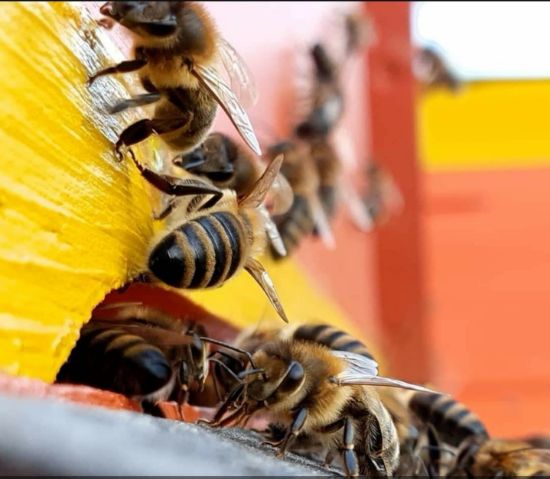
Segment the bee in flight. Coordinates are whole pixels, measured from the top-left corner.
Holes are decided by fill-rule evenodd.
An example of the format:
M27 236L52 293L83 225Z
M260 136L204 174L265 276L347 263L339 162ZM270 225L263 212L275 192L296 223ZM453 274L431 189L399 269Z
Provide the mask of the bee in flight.
M309 444L321 444L331 460L338 453L342 458L347 476L362 474L391 474L397 466L399 455L397 436L391 419L372 386L387 386L407 388L419 391L428 391L424 388L394 379L378 376L377 363L361 344L341 332L324 325L275 329L244 334L235 344L242 349L252 352L255 374L249 374L231 390L210 424L214 426L243 425L256 413L266 413L275 421L280 439L270 445L278 448L280 456L295 444L299 447Z
M235 93L254 102L255 90L251 75L239 54L218 32L214 23L203 6L196 2L171 1L109 1L99 9L112 22L117 22L132 32L134 58L101 70L89 79L90 85L100 76L118 73L138 72L143 88L148 92L121 101L110 110L113 114L133 107L155 104L154 118L141 120L126 128L120 135L115 147L117 155L121 157L121 149L141 142L154 133L159 134L171 148L183 153L192 150L204 140L214 120L218 104L225 111L243 139L257 155L262 154L251 123ZM217 66L221 61L231 80L231 87L226 84L218 72Z

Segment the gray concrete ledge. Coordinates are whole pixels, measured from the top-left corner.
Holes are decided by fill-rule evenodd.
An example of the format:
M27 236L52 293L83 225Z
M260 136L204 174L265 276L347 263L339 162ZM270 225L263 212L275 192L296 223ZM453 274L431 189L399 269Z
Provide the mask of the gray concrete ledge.
M260 437L251 432L238 429L213 430L207 427L170 421L125 411L116 411L67 403L52 399L25 398L0 395L0 475L143 475L166 476L170 475L253 476L329 476L328 472L309 460L290 454L282 460L276 458L272 449L260 446Z

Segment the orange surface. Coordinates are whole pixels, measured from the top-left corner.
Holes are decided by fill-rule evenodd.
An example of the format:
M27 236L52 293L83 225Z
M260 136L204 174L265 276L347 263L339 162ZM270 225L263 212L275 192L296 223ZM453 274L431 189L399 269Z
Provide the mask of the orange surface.
M439 173L426 174L425 216L430 336L430 344L433 354L433 383L461 399L480 415L494 435L515 435L533 432L550 432L550 416L547 411L550 394L550 350L548 346L550 299L550 194L550 169Z
M412 59L412 47L410 41L410 4L406 2L367 2L366 11L373 22L378 42L369 50L369 74L372 158L392 173L404 199L404 207L402 212L387 224L380 227L375 233L375 271L384 351L388 357L392 373L413 381L427 381L429 377L429 361L426 340L423 298L423 267L421 253L421 236L419 210L419 168L416 154L414 89L415 85L410 67Z

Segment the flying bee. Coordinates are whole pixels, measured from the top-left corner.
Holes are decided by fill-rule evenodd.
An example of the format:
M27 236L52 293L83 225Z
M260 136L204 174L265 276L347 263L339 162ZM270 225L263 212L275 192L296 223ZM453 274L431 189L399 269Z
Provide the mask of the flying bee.
M347 476L355 476L361 473L391 473L397 465L399 451L394 425L374 390L365 386L388 386L409 388L422 391L427 389L396 380L377 375L377 362L367 356L347 351L333 350L317 341L319 337L310 329L285 329L278 331L256 332L237 341L237 345L245 350L254 345L258 345L252 355L255 374L250 374L231 391L211 422L212 426L221 426L245 424L255 413L268 414L278 426L279 432L284 428L284 433L278 442L269 444L278 448L280 456L297 440L321 440L329 453L341 452ZM355 348L342 336L342 347ZM339 342L326 337L327 341L334 345ZM296 339L301 334L311 339Z
M319 173L311 155L307 144L291 141L283 141L267 147L266 158L273 158L281 154L285 156L285 161L281 169L282 174L286 179L291 187L294 194L294 198L289 210L283 214L275 214L273 219L279 231L286 250L289 254L298 246L302 239L310 234L316 229L324 243L330 247L334 247L334 238L319 194L321 186ZM277 251L273 251L273 256L277 259L282 257Z
M156 309L138 305L122 305L117 305L116 315L108 317L97 314L82 328L80 337L69 358L58 373L57 381L83 384L123 394L131 398L150 404L162 400L175 400L179 405L186 402L190 391L201 390L208 374L208 361L209 345L204 341L205 331L200 325L189 325Z
M175 195L156 219L166 219L164 230L153 241L148 257L147 271L142 277L153 277L172 287L186 289L208 288L219 286L244 268L261 287L282 319L288 322L282 306L268 273L256 258L265 250L268 237L277 242L277 232L270 229L270 224L266 219L265 210L261 208L264 199L279 171L284 157L279 156L271 162L247 195L238 199L234 190L221 190L194 178L180 178L159 174L143 166L132 157L133 161L146 179L163 191Z
M444 87L455 94L461 87L461 83L459 79L451 70L441 55L432 47L427 46L418 50L415 55L413 61L413 70L422 87L422 91L426 92L437 87Z
M344 105L344 99L342 90L339 81L339 74L337 66L329 56L328 52L322 44L318 43L311 48L310 53L315 69L313 85L311 89L310 97L307 101L310 105L305 119L298 124L294 129L296 136L302 139L310 140L314 138L325 137L329 134L340 119L343 113Z
M122 101L110 109L113 114L133 107L155 104L153 119L143 119L127 127L120 135L115 147L117 155L121 157L121 148L137 144L155 133L159 134L171 148L183 153L191 150L205 138L214 120L218 104L225 111L243 139L258 154L262 154L248 116L234 93L241 92L244 99L247 94L252 99L255 95L252 79L242 59L233 47L219 35L213 20L198 2L177 1L109 1L100 8L100 12L111 20L120 24L132 33L134 58L100 71L89 79L90 84L100 76L118 73L138 72L143 88L148 92ZM222 80L216 66L221 61L231 80L231 88Z

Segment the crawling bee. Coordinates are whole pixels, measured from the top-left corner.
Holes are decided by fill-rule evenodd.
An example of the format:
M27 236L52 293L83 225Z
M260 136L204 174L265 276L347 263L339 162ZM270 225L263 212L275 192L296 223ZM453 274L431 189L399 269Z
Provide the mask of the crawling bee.
M277 231L270 230L262 205L264 198L280 169L284 157L280 156L272 161L247 195L238 199L234 190L220 190L197 179L179 178L159 174L146 168L133 158L137 167L152 184L175 195L158 215L158 219L167 218L164 230L153 240L148 259L147 271L142 277L153 277L173 287L185 289L210 288L221 285L243 268L247 271L262 288L283 321L288 322L270 277L260 262L254 259L264 251L268 235L276 242L278 238Z
M199 325L189 325L158 310L140 305L119 305L116 315L109 317L97 314L82 328L80 337L69 358L58 373L57 381L83 384L120 393L147 404L152 404L162 400L173 400L180 404L187 402L189 392L202 389L208 373L208 356L209 348L204 339L204 329Z
M129 108L151 104L156 104L153 118L141 120L131 125L122 132L115 146L116 152L120 158L122 146L129 147L144 140L154 133L160 134L170 147L180 152L190 151L205 138L214 120L218 104L223 108L244 140L258 155L262 153L247 114L232 91L239 91L251 97L255 95L252 80L244 63L233 47L219 35L213 20L198 2L170 1L108 1L99 11L111 21L117 22L132 32L135 58L100 71L90 78L89 83L104 75L137 71L146 93L122 101L111 109L112 114ZM215 66L221 60L232 82L231 88L224 83Z
M438 394L415 394L412 397L409 404L410 409L425 427L430 429L428 471L430 475L462 476L491 477L515 477L539 475L548 475L550 471L550 450L536 448L525 442L493 439L489 435L484 425L475 414L462 404L449 397L444 397ZM442 460L441 451L448 446L457 450L452 459Z
M267 413L284 433L279 441L270 444L278 449L281 456L296 441L320 441L331 457L337 452L341 453L347 475L383 473L391 474L397 465L399 454L396 433L393 423L374 390L366 386L386 386L403 387L426 391L424 388L377 375L377 363L367 355L357 354L350 350L364 350L344 333L333 331L326 335L321 335L321 330L328 332L326 325L259 332L241 338L237 344L244 349L255 347L252 357L256 374L250 375L233 389L215 415L212 425L221 426L246 423L249 418L256 413ZM332 350L322 342L328 344L348 350ZM227 414L231 406L235 408L231 413Z
M321 182L319 172L307 145L294 141L283 141L270 146L267 150L266 157L273 158L282 153L285 157L285 161L282 167L282 174L288 181L294 193L294 198L289 210L284 214L272 217L279 231L286 250L288 254L295 250L303 238L309 235L316 229L324 242L327 246L334 246L334 239L320 196ZM282 257L277 251L272 251L274 257L278 259Z

